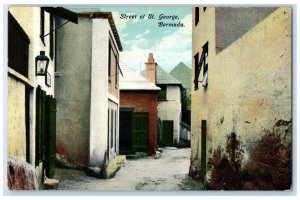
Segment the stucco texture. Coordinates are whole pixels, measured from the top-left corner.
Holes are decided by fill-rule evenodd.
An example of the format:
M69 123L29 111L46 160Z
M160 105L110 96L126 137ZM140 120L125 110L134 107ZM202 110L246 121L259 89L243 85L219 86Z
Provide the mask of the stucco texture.
M176 145L179 141L180 132L181 112L181 93L180 88L179 86L167 85L167 97L166 101L159 101L158 104L158 115L161 120L170 120L174 121L174 125L173 130L174 130L173 135L173 141Z
M55 78L56 83L55 94L57 101L57 126L56 131L57 137L56 146L57 152L62 157L72 163L85 166L88 164L89 158L89 142L90 120L90 106L91 64L91 26L91 20L83 18L79 18L78 24L69 24L63 27L56 33L57 39L57 71L62 75ZM60 24L65 20L58 19L57 23Z
M8 112L8 139L8 156L10 156L22 160L26 160L26 138L25 115L25 86L24 84L9 76L8 79L8 108L7 106Z
M262 136L265 130L271 130L277 121L281 119L289 121L291 117L291 71L292 67L291 58L291 8L279 8L264 19L259 22L255 26L224 49L220 53L216 54L215 45L215 23L215 8L208 8L200 17L200 25L193 30L193 55L197 52L202 52L202 47L208 40L209 44L208 87L204 88L200 85L196 92L192 87L192 152L191 161L200 162L201 148L201 120L207 120L207 157L212 157L212 152L220 146L225 148L226 142L226 136L233 132L237 135L246 147L245 158L247 160L247 147L251 147L256 139ZM193 58L193 78L194 76L194 60ZM201 73L198 79L202 80Z
M156 153L157 139L157 113L158 115L157 106L157 92L155 91L138 91L122 90L120 93L120 106L126 108L134 108L133 112L146 112L149 114L148 117L148 141L148 154L153 155Z

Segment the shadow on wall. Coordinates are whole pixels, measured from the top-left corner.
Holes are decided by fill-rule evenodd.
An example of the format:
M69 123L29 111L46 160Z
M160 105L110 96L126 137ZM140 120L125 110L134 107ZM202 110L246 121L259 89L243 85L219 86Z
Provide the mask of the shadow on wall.
M287 190L291 189L292 179L292 160L291 156L292 152L291 137L291 127L292 121L278 120L274 126L272 131L265 131L262 137L251 146L249 154L249 159L244 166L241 165L244 159L245 147L241 141L241 140L234 132L227 136L226 152L221 156L221 147L215 150L212 158L209 158L207 165L211 170L211 175L210 179L206 184L206 188L209 190Z

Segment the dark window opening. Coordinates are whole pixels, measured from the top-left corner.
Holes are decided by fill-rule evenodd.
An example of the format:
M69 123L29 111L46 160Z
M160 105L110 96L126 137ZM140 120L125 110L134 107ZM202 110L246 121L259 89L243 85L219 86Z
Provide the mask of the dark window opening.
M195 10L195 25L196 27L199 22L199 7L196 7Z
M54 15L50 14L50 42L49 49L50 47L49 52L50 57L53 61L54 53L54 35L53 31L54 23L53 16Z
M111 133L111 143L110 147L113 148L114 136L114 112L115 111L111 110L111 128L110 126L111 130L110 129Z
M202 52L200 59L200 60L198 63L199 58L198 53L194 56L195 62L195 69L194 86L194 90L197 90L198 88L198 82L202 82L202 86L205 87L207 86L208 76L208 42L201 48L203 49ZM198 81L201 70L201 69L203 65L203 77L202 81Z
M197 90L198 88L198 77L200 72L199 71L199 66L198 68L199 63L198 62L199 58L199 54L198 51L194 57L194 63L195 67L194 65L195 69L194 67L195 71L195 73L194 77L195 75L194 82L194 90Z
M45 21L45 13L44 8L41 8L40 11L40 38L44 45L45 45L44 37L45 33L44 31Z
M167 99L167 86L165 85L161 85L159 86L161 89L158 94L158 101L166 101Z
M17 21L11 14L9 11L8 16L8 66L24 76L28 78L28 65L29 45L30 41L29 38L25 32Z
M117 121L117 111L113 111L115 112L114 117L115 115L115 119L113 120L115 120L114 133L114 140L115 138L114 149L116 153L116 142L117 132L116 127L117 129L117 123L116 125Z
M111 73L111 51L112 49L110 41L109 43L109 58L108 71L108 75L110 81Z
M115 83L115 88L118 88L118 80L119 76L118 69L118 58L115 54L115 70L116 74Z
M205 12L207 8L208 7L203 7L203 11Z
M25 89L25 118L26 134L26 160L29 164L30 162L30 108L29 110L30 104L30 89L31 88L27 87Z
M109 160L109 146L110 132L110 109L108 109L108 116L107 120L108 118L107 122L108 120L107 129L107 134L108 132L107 139L107 157Z

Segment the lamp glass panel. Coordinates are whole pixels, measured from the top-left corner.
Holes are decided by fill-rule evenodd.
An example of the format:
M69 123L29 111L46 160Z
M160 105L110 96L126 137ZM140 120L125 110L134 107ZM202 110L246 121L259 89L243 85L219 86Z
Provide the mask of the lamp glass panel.
M38 60L37 63L37 70L38 74L45 74L46 67L47 61L45 60Z

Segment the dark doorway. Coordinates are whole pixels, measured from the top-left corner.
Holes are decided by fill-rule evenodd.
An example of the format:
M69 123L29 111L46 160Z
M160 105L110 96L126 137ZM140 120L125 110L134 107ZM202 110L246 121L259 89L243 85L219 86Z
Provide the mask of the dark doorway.
M121 108L120 111L120 129L119 144L119 148L120 154L128 154L131 152L132 140L131 141L132 133L132 113L133 109L127 108L129 109L123 108Z
M203 181L205 179L206 171L206 120L202 120L201 123L201 175Z
M173 146L173 121L171 120L163 120L163 124L162 141L162 146Z

